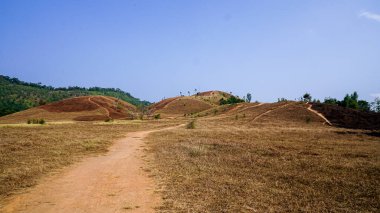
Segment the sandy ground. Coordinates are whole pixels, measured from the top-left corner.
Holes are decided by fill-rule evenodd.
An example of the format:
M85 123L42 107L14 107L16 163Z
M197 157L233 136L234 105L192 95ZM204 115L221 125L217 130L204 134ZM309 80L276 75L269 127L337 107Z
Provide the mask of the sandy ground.
M30 213L57 212L154 212L154 207L160 203L160 196L156 193L154 193L155 185L152 179L148 177L147 173L143 171L144 162L141 158L142 154L143 138L153 131L141 131L139 132L129 133L127 137L118 141L111 147L109 152L105 155L88 158L81 162L73 165L56 174L42 180L40 184L23 194L17 195L10 199L0 212L26 212Z

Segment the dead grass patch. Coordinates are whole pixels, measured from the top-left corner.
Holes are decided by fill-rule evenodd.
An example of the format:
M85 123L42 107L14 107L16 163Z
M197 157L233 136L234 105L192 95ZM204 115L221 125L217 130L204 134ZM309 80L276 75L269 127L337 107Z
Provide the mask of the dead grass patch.
M159 210L163 212L293 212L301 211L314 212L377 212L380 208L379 198L380 194L380 146L378 137L370 137L364 133L352 134L337 134L335 128L319 127L306 128L300 127L289 128L264 126L260 128L250 128L242 126L235 128L229 125L210 125L209 121L203 121L192 131L181 129L151 134L148 138L149 151L153 157L156 177L160 180L164 198L164 202Z

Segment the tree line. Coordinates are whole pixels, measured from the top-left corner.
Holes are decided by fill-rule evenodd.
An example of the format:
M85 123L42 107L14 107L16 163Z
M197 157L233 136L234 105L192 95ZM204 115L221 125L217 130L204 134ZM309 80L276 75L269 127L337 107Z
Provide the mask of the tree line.
M339 100L335 98L328 97L324 99L323 103L326 104L342 106L342 107L354 109L367 112L371 111L376 112L380 112L380 98L378 97L372 102L371 103L365 100L359 100L359 96L357 92L356 91L351 94L346 94L342 100ZM320 103L320 101L315 99L313 100L312 101L312 97L309 93L305 93L302 98L303 101L308 102L315 102Z

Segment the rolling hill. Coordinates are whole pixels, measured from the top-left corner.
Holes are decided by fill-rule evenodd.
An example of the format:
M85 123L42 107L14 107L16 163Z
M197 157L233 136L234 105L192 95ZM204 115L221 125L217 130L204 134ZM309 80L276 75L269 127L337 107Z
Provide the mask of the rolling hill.
M24 123L29 119L40 119L42 118L49 122L54 121L96 121L98 120L103 121L109 119L132 119L136 117L137 111L135 106L131 104L113 97L101 96L82 96L80 97L71 98L56 102L36 107L19 112L4 116L0 118L0 123Z
M149 107L149 114L159 114L165 117L175 117L187 115L201 112L219 106L219 102L222 98L226 99L232 96L227 93L220 91L208 91L206 92L201 92L191 96L181 96L165 99L157 103L153 104Z
M21 81L16 78L11 78L7 76L0 75L0 116L9 114L45 104L54 102L73 97L83 96L98 95L109 96L117 98L137 106L140 105L146 105L150 104L149 102L140 100L134 97L130 94L119 89L94 87L89 88L75 87L66 87L55 88L50 86L46 86L39 83L29 83Z

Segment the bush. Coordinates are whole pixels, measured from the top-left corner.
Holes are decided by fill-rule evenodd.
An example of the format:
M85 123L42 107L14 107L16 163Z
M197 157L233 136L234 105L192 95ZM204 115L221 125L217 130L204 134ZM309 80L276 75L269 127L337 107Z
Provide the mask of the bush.
M303 101L306 102L311 102L312 98L312 97L309 93L305 93L302 98L303 98Z
M229 104L233 104L238 103L245 102L245 101L241 99L234 96L232 96L227 99L222 98L219 100L219 104L222 105Z
M112 122L114 120L112 118L109 118L105 119L105 122Z
M27 122L27 124L41 124L41 125L46 123L47 122L43 119L28 119Z
M193 120L186 125L186 129L195 129L195 120Z
M160 117L161 119L160 114L157 114L155 115L154 116L155 119L160 119Z

